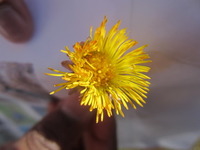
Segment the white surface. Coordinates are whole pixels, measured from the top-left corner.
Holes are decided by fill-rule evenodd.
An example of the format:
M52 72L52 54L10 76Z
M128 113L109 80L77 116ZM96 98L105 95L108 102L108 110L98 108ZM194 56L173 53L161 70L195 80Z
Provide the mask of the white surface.
M51 67L61 69L59 63L67 57L58 51L66 45L70 47L77 41L85 40L88 35L90 25L97 27L101 21L104 15L108 16L109 21L108 25L110 26L118 20L122 20L122 27L127 27L131 37L139 41L140 45L149 44L147 50L151 55L153 61L151 70L152 84L147 104L143 109L126 111L126 119L118 118L119 143L120 147L145 147L158 145L171 147L173 148L188 149L191 145L200 135L200 120L199 116L200 112L200 50L200 1L198 0L142 0L128 0L124 1L120 0L106 0L96 1L92 0L78 1L70 1L62 0L58 1L52 0L37 0L33 1L27 0L34 17L36 25L36 31L33 39L29 42L25 44L13 44L0 37L1 54L0 60L8 61L29 62L34 64L37 75L46 88L51 90L51 85L56 82L55 78L44 76L43 73L48 72L47 67Z

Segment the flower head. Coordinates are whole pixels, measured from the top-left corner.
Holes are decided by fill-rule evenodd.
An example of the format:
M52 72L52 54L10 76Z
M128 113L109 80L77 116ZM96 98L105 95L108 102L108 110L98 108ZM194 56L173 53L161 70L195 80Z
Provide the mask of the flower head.
M105 17L100 26L93 32L91 27L90 32L90 37L84 42L78 42L73 45L74 52L71 52L67 46L65 50L60 50L64 53L66 53L69 58L73 63L69 66L72 72L64 72L48 68L58 74L47 74L49 75L62 77L61 78L66 82L54 85L61 87L50 93L53 94L62 89L71 89L77 87L81 87L81 92L80 90L81 98L80 104L90 106L90 111L96 109L97 113L96 118L96 123L100 120L103 121L104 113L107 113L108 116L112 116L114 109L117 114L124 116L122 109L123 105L127 110L129 102L132 106L132 107L136 109L136 104L137 104L143 107L144 99L148 91L149 83L146 79L151 79L142 72L148 72L150 68L141 64L150 62L152 61L148 60L149 56L143 50L146 46L146 45L138 48L128 53L127 51L131 49L137 42L133 40L128 38L126 34L126 29L118 29L120 21L113 26L110 31L106 32L106 28L107 18Z

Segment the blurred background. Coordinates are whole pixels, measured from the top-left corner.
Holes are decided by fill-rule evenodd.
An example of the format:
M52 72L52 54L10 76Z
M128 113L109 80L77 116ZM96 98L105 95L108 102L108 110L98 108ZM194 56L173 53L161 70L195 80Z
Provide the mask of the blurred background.
M103 0L99 1L89 0L82 1L64 0L54 1L56 0L26 0L25 2L31 14L34 24L34 31L33 35L29 41L22 43L14 43L0 36L0 140L0 144L18 138L45 114L46 104L49 99L48 92L54 90L52 85L61 81L51 76L45 76L44 73L49 72L48 67L56 68L63 71L60 62L68 58L58 51L68 45L72 50L72 46L75 42L84 40L88 37L90 26L97 27L105 15L109 19L107 30L119 20L122 21L121 28L127 28L128 36L140 43L135 48L146 44L150 45L145 49L153 61L150 65L152 69L148 74L152 79L150 80L151 84L150 91L148 95L147 103L144 108L132 109L125 111L125 118L117 117L118 131L118 140L120 148L135 148L140 149L153 148L162 148L178 150L183 150L194 149L195 142L197 147L200 136L200 62L200 0L128 0L124 1L120 0ZM62 91L55 94L61 98L67 96L65 91Z

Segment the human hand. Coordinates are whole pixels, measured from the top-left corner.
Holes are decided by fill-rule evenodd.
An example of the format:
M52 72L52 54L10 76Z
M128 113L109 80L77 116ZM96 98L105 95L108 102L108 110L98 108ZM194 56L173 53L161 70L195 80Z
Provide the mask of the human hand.
M16 142L14 144L5 146L0 149L1 150L15 149L20 150L47 150L45 149L54 150L77 150L81 149L88 150L116 150L116 130L115 119L112 117L105 117L104 122L96 123L95 120L95 114L88 111L88 108L84 106L80 106L79 101L79 94L76 93L71 95L66 99L59 101L55 101L50 104L49 110L49 114L43 118L40 122L33 127L29 132Z
M0 0L0 34L8 40L12 42L18 43L21 42L25 42L31 38L33 33L33 21L29 11L25 4L23 0Z

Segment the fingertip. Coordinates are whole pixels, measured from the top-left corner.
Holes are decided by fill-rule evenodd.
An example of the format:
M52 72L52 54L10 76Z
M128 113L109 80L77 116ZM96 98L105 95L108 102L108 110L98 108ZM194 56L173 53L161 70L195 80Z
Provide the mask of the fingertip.
M16 3L15 1L1 0L0 5L0 34L8 40L12 42L19 43L25 42L29 40L32 36L34 31L34 27L32 18L26 6L23 2L24 1L19 1Z
M60 100L59 98L55 96L51 96L50 99L50 103L49 101L48 108L47 109L49 113L52 112L54 112L57 108L59 104Z
M82 123L83 124L87 124L91 119L94 115L94 113L89 111L89 107L87 106L80 105L81 101L80 93L78 91L74 92L71 96L70 94L66 99L64 99L60 105L61 105L61 109L67 114L71 116Z
M66 61L62 61L61 64L63 67L69 70L71 70L70 65L74 64L70 61L68 60L64 60Z

